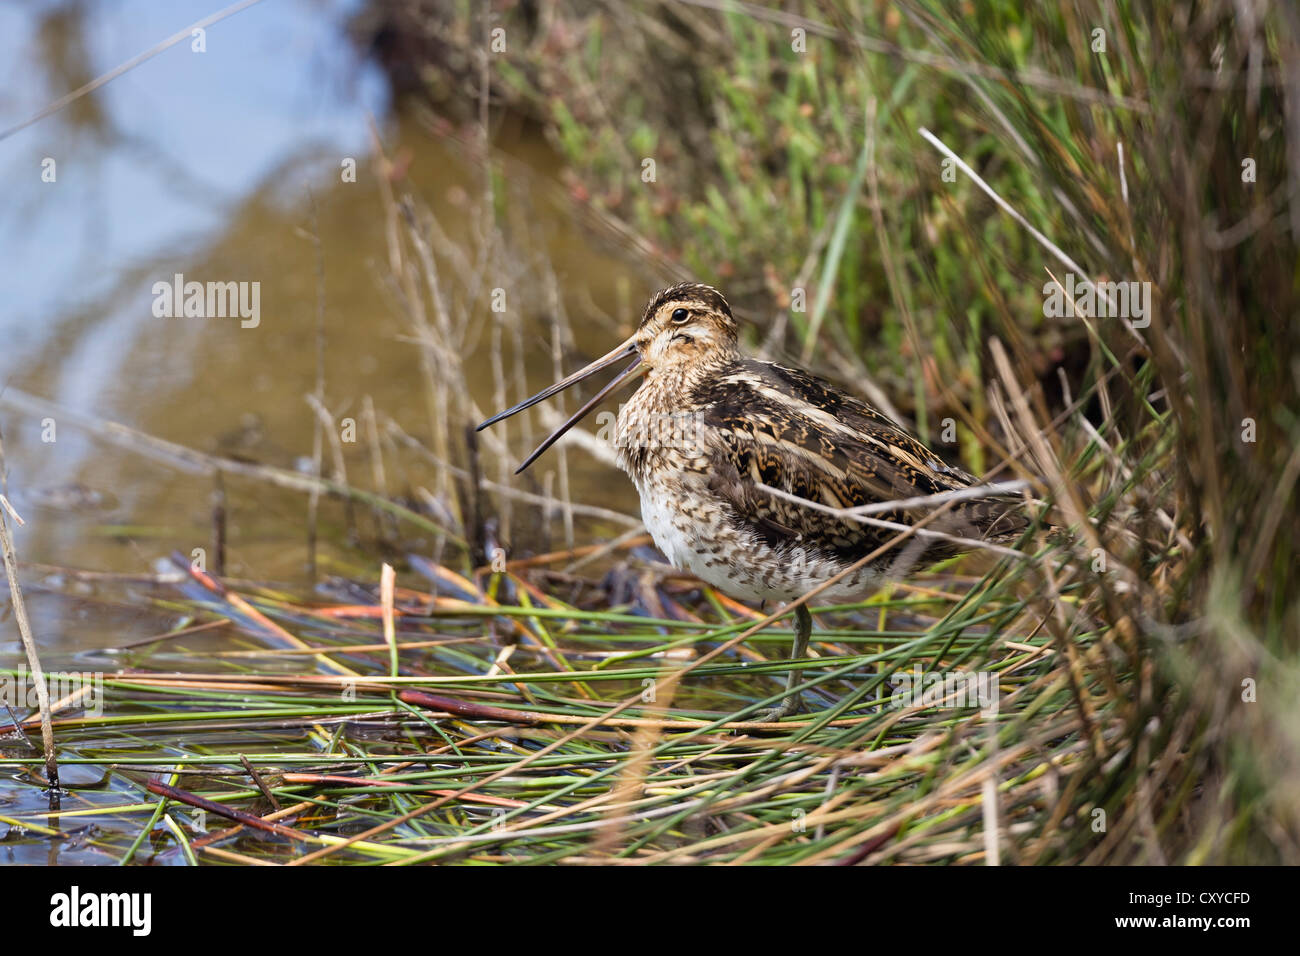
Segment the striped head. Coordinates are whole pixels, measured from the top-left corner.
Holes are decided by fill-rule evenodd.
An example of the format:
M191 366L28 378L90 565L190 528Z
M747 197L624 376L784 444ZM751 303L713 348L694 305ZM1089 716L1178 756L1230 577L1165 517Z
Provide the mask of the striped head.
M649 302L636 332L605 355L526 400L493 416L478 426L480 430L533 406L610 366L631 360L621 372L549 436L526 458L517 471L523 471L556 441L609 395L646 374L653 378L667 371L681 376L704 375L721 363L737 357L738 328L726 299L715 289L704 284L682 283L660 291Z
M737 350L738 327L725 297L713 287L695 283L682 283L662 290L650 299L633 340L642 363L652 370L712 364L714 360L734 359Z

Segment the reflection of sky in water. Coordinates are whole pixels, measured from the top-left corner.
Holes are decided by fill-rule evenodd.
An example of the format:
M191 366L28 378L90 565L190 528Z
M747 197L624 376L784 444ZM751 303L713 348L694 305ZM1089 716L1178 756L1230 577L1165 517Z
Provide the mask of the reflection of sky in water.
M193 53L187 39L91 94L106 121L102 128L69 122L74 106L0 141L0 172L7 196L0 213L0 261L4 261L0 311L0 385L38 349L59 333L60 321L74 311L85 311L89 319L60 356L58 380L45 383L43 396L91 412L140 323L151 320L147 281L138 295L120 295L124 275L156 258L199 247L227 224L227 216L288 157L316 147L341 156L368 153L367 115L381 115L386 105L384 80L373 67L358 63L342 29L358 0L265 0L207 29L205 54ZM29 3L0 5L0 129L22 122L69 90L51 88L37 31L51 9L69 9L80 22L89 63L82 66L87 77L98 76L228 4L223 0L102 0L80 4ZM41 160L48 155L57 161L57 184L41 182ZM302 180L279 183L288 197L302 197L307 170Z

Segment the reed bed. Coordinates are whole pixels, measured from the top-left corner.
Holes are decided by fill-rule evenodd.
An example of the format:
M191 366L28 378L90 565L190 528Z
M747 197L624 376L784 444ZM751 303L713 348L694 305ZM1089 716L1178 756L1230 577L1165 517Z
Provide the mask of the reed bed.
M107 855L132 859L142 848L127 836L168 826L149 853L213 861L299 862L335 856L339 862L842 862L849 858L980 861L990 848L982 833L984 793L991 784L1000 792L998 827L1016 834L1089 756L1064 662L1018 601L994 608L980 596L981 581L939 571L859 606L819 609L818 658L799 665L816 710L792 724L747 725L746 715L780 696L788 629L772 628L738 644L760 616L688 581L637 582L625 604L611 599L609 580L585 579L580 603L559 601L531 581L552 574L549 563L468 578L425 565L431 589L395 587L387 606L379 588L364 602L303 604L262 588L226 589L182 562L184 596L157 598L166 611L196 622L222 622L221 631L166 635L130 653L131 665L103 679L102 716L55 716L63 766L111 768L91 789L72 789L60 811L9 825L45 824ZM903 706L885 677L918 666L941 672L989 664L1001 689L996 720L981 721L976 707ZM1052 859L1066 847L1017 841L1016 857ZM671 675L678 682L670 700L645 692ZM1099 712L1099 737L1113 740L1120 726ZM1024 625L1013 641L998 619ZM40 762L10 758L6 762L36 772Z

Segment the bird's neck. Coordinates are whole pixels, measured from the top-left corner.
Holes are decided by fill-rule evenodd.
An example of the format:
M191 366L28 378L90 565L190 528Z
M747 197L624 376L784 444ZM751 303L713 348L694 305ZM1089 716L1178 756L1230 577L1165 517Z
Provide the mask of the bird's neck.
M687 452L698 452L700 445L698 434L700 411L696 397L698 387L723 375L739 358L734 355L709 355L704 361L674 363L652 368L637 389L620 410L616 427L618 464L641 489L666 456L679 458Z
M659 394L668 399L680 400L691 393L698 385L715 378L726 369L735 365L741 357L736 349L714 348L684 360L653 366L646 375L642 389Z

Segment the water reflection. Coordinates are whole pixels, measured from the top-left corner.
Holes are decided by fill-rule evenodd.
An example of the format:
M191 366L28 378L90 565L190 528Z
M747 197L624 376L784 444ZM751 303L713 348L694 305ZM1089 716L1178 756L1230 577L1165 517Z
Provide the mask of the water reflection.
M372 66L357 62L343 30L357 3L305 1L257 5L209 29L203 54L181 43L63 111L0 143L0 162L19 189L0 252L11 265L1 326L0 379L15 388L211 453L293 467L311 452L312 413L303 397L315 387L318 266L323 269L326 383L332 413L356 416L367 395L381 413L399 419L414 405L413 431L419 433L423 415L419 356L384 284L389 253L381 197L370 158L372 118L402 166L402 187L425 199L453 242L464 242L465 207L478 192L477 163L454 138L435 139L420 121L384 119L386 88ZM139 571L174 547L185 553L207 539L210 484L90 440L76 428L62 427L52 441L36 421L5 416L6 448L16 501L97 500L99 507L42 508L18 540L26 560ZM49 4L3 12L16 92L0 121L5 128L210 11L210 3ZM233 572L257 577L298 578L302 567L302 496L259 489L230 497ZM153 288L178 273L197 281L258 282L261 318L254 329L234 318L156 317ZM530 211L556 265L581 299L606 293L624 273L591 249L559 211L539 203ZM549 153L525 128L507 122L497 142L530 170L552 163ZM526 363L549 375L549 344L528 341ZM41 161L54 158L57 180L40 182Z

